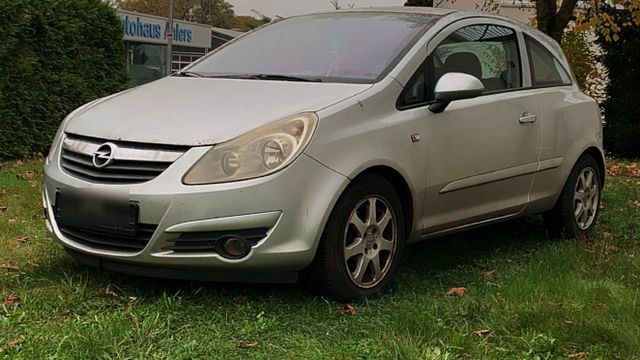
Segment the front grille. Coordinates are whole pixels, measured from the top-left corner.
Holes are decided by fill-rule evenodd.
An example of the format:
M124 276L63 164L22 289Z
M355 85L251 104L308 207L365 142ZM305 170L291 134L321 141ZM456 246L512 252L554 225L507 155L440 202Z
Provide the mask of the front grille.
M65 237L77 243L85 245L95 249L128 252L137 252L142 250L148 243L156 229L158 225L144 224L138 224L138 230L136 235L120 235L108 234L95 229L84 228L59 224L59 230Z
M63 141L60 162L64 171L75 177L92 183L115 184L131 184L142 183L153 179L164 171L188 149L186 147L111 141L68 134ZM94 166L94 154L108 144L109 153L105 156L112 156L111 161L102 167Z
M254 229L249 229L229 231L199 232L182 233L179 237L168 241L173 243L169 246L165 247L165 250L171 250L176 253L213 253L218 252L221 240L226 238L233 237L242 238L248 241L252 246L256 244L267 236L268 228L258 228Z

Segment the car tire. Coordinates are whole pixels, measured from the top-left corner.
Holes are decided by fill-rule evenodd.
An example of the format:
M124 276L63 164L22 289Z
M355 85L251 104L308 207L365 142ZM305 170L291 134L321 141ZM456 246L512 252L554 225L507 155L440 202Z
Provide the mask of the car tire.
M543 214L545 224L549 237L555 238L560 237L569 239L583 236L589 232L595 224L599 213L602 186L601 181L602 176L600 167L594 158L588 154L584 154L579 158L571 172L567 181L553 209Z
M396 274L404 246L404 220L400 198L390 183L384 178L373 173L356 179L343 193L331 213L324 230L313 262L303 275L309 289L345 303L356 299L376 296L390 287Z

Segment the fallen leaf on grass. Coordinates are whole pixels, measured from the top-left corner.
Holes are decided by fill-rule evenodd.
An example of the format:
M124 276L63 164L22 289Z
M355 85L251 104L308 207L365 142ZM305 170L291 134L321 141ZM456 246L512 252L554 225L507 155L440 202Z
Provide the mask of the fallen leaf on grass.
M16 338L7 342L7 347L10 349L12 349L20 345L24 342L24 340L20 338Z
M628 204L633 207L638 208L640 209L640 201L636 201L638 200L634 201L629 201Z
M557 303L552 301L548 301L548 304L555 308L561 309L564 305L563 303Z
M12 270L18 270L18 268L9 264L10 263L1 263L0 266L1 269L9 271Z
M6 206L2 204L0 204L0 213L3 212L5 212L7 210L7 206Z
M8 224L14 224L16 223L16 219L8 219Z
M11 241L7 243L7 246L8 250L12 251L16 249L17 247L17 243L13 241Z
M20 179L24 179L31 178L35 175L35 172L33 171L27 171L19 173L16 174L16 178Z
M236 343L236 347L239 348L253 348L258 346L258 342L251 342L243 341L239 341Z
M119 296L117 292L114 289L111 283L106 287L105 292L106 294L114 297L118 297Z
M615 176L638 177L640 177L640 168L636 162L633 162L629 164L613 164L605 171L606 175Z
M609 232L603 232L602 234L602 238L605 239L610 239L612 236L613 235Z
M449 296L455 296L462 297L466 295L467 289L463 287L454 287L447 291L446 295Z
M482 330L475 331L472 333L480 337L488 335L492 332L491 331L490 329L480 329Z
M483 276L486 277L484 278L489 280L491 279L495 279L496 277L496 270L490 270L492 271L487 271L483 272Z
M566 325L572 325L573 323L573 321L568 319L565 319L564 322Z
M348 314L355 316L356 314L356 309L353 305L349 304L345 304L339 312L339 314L343 314L341 315Z
M6 296L5 296L3 300L3 304L6 306L11 307L16 307L20 305L20 299L18 295L14 294L10 294Z
M27 242L31 239L30 238L29 236L20 236L16 238L17 241L22 242Z
M578 353L573 353L568 355L568 358L571 359L586 359L588 355L588 353L586 352L576 352Z

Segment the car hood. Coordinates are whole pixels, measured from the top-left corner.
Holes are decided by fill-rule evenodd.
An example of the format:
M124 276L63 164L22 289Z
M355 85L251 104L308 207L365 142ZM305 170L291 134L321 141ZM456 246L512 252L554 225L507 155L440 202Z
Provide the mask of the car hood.
M357 94L369 88L370 84L347 84L233 79L168 77L163 79L110 96L92 103L68 120L64 132L104 139L150 143L194 146L215 144L226 141L251 130L288 116L307 111L317 111Z

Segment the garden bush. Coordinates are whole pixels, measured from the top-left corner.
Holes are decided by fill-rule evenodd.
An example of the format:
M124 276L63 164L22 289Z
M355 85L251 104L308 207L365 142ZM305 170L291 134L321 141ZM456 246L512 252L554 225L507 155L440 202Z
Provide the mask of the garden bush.
M597 58L600 53L600 49L587 39L588 33L573 30L564 33L561 45L573 72L581 89L588 95L594 98L599 102L603 101L604 93L606 82L604 71Z
M0 159L23 157L35 153L46 153L59 124L70 111L86 102L124 89L128 82L121 25L114 8L102 0L0 0L0 23L2 27L0 34Z
M621 39L612 42L598 39L605 53L602 57L602 61L607 69L609 80L606 91L606 98L603 104L606 123L604 134L605 149L615 155L625 157L640 157L640 25L623 27L619 35ZM628 11L612 11L613 16L622 21L629 18Z

